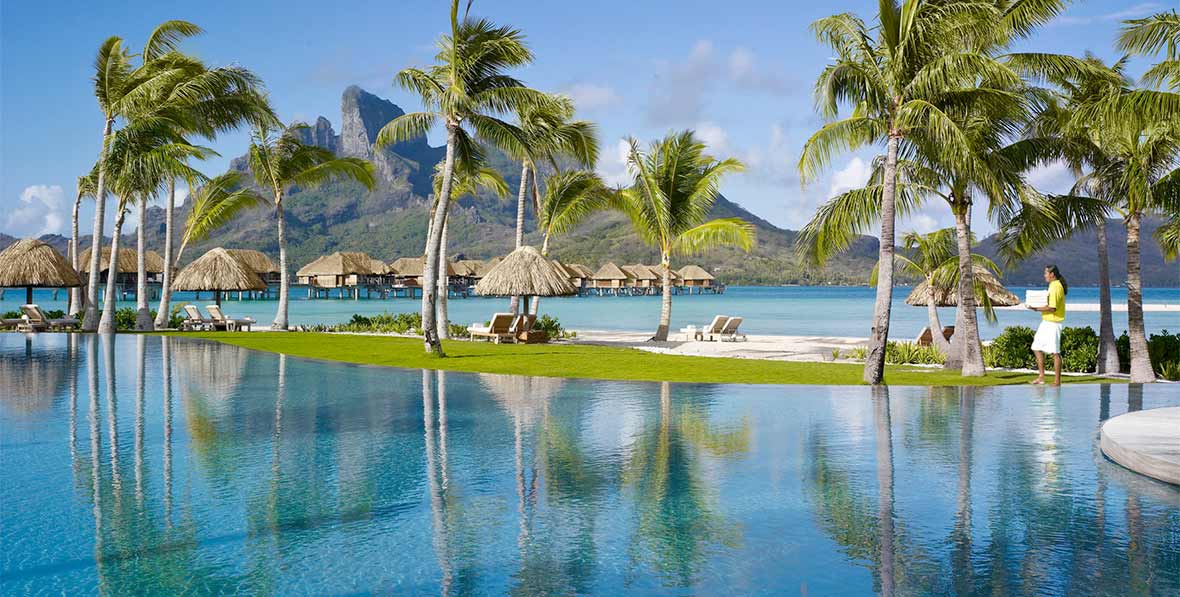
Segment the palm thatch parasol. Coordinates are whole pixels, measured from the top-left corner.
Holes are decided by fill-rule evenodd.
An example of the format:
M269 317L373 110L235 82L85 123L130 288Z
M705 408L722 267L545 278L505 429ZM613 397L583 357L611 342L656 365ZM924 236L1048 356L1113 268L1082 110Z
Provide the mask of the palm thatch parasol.
M26 303L31 304L33 288L38 287L60 288L81 286L81 281L77 273L60 253L44 242L33 239L23 239L0 251L0 287L26 287Z
M527 313L529 296L566 296L576 294L577 290L570 282L565 271L550 262L534 247L525 245L516 249L489 271L475 286L475 293L485 296L525 296L525 309Z
M481 373L479 375L480 384L491 394L498 404L526 429L533 427L543 412L545 404L561 390L565 380L561 378Z
M246 263L234 256L225 249L219 247L210 250L180 271L172 285L173 290L197 291L210 290L215 292L215 301L220 305L221 291L246 291L265 290L268 286Z
M280 273L279 266L265 254L257 250L243 249L225 249L228 253L244 263L253 271L261 276Z
M974 269L974 275L977 285L984 289L993 306L1009 306L1018 305L1021 301L1019 297L1004 287L1002 283L986 268L976 265ZM958 305L958 299L957 284L941 288L936 287L935 294L936 307L953 307ZM905 301L907 305L926 307L927 303L928 283L923 281L914 288Z
M120 248L116 265L117 273L137 273L137 264L138 254L136 250L131 248ZM148 250L145 254L145 272L150 273L162 273L164 268L163 258L157 252ZM102 246L100 254L100 272L107 271L110 261L110 246ZM81 252L79 258L82 268L81 272L89 274L89 268L91 248L87 248Z

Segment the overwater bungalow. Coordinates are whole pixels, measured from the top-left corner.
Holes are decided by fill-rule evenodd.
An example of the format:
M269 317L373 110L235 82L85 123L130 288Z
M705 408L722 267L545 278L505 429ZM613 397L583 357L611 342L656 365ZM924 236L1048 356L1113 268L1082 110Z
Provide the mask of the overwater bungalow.
M583 289L589 286L595 271L585 265L573 263L571 264L564 264L567 270L571 272L571 282L578 288Z
M625 265L620 267L628 276L628 283L633 290L633 294L654 294L654 290L659 286L659 276L652 271L648 266L641 264L636 264L632 265Z
M268 284L278 284L281 278L279 266L269 257L260 251L248 249L226 249L227 252L244 263L264 281Z
M689 293L694 293L699 294L704 292L719 293L724 292L724 286L716 284L714 276L699 266L694 264L690 264L681 268L678 273L682 280L681 285L683 289Z
M300 269L296 275L298 283L308 285L308 297L324 295L331 289L339 289L340 296L344 298L347 288L354 298L359 298L359 288L365 286L367 291L382 284L389 270L382 261L373 258L362 252L338 252L319 258Z
M116 274L115 281L117 291L125 298L127 294L133 295L137 286L138 252L133 248L120 248L116 262ZM149 250L145 252L145 268L148 284L161 284L164 267L163 259L158 253ZM100 253L100 283L105 284L108 278L108 270L110 262L110 246L103 246ZM91 249L88 247L80 253L79 260L82 269L79 273L88 278L90 270Z
M403 257L390 262L388 266L392 279L393 291L396 297L404 291L412 298L416 289L421 289L424 275L424 257ZM461 274L455 263L448 261L446 273L449 279L449 284L452 290L465 295L468 284L465 273ZM466 272L466 267L461 271Z
M593 290L595 294L601 295L606 294L612 294L617 295L626 289L629 277L625 272L612 262L607 262L596 271L591 277L589 288Z
M660 265L653 265L649 266L645 266L656 276L655 286L658 288L662 288L663 282L663 272L664 266ZM669 268L669 278L671 285L674 289L682 288L684 284L682 278L676 270L672 268Z

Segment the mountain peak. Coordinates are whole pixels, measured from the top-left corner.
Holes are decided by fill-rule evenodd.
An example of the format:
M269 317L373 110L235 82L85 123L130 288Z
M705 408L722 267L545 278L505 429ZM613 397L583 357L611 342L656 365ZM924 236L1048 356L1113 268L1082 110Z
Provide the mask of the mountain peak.
M341 103L342 122L340 150L342 155L367 158L373 158L372 146L380 129L390 121L404 114L402 109L388 100L379 97L366 91L355 85L350 85L343 93Z

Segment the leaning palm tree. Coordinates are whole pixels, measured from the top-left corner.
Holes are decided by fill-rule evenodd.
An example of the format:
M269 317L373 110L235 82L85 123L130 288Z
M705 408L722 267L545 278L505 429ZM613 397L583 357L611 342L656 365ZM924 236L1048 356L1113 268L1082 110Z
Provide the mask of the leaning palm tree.
M189 144L175 135L167 123L132 123L115 134L104 170L108 170L112 180L111 190L119 197L107 271L108 277L102 313L97 330L101 333L115 333L116 287L115 279L118 273L118 252L122 227L129 207L137 202L143 202L163 188L166 179L180 177L198 180L203 176L186 164L191 159L203 159L213 154L211 150ZM97 267L91 270L92 278L100 275ZM99 250L92 245L92 253Z
M524 226L529 182L531 174L535 204L540 202L540 167L547 165L554 170L558 170L558 160L571 158L577 165L590 168L596 164L598 152L598 139L595 125L589 121L573 120L575 109L572 100L564 96L553 96L550 103L542 105L523 105L516 111L526 153L518 157L522 162L517 202L515 248L520 248L524 243ZM511 302L511 310L516 313L520 298L514 296Z
M923 279L925 283L928 322L934 346L945 355L949 353L952 344L943 336L937 308L940 296L957 291L961 274L957 253L956 232L955 228L947 228L923 235L913 231L903 236L903 246L906 253L895 257L903 272L915 278ZM976 275L973 279L975 300L982 306L989 321L995 321L994 310L985 287ZM980 254L971 254L975 273L986 273L998 276L999 270L995 263ZM879 267L874 267L870 279L870 285L875 285Z
M632 185L614 196L615 207L627 215L640 238L660 252L662 275L662 304L659 324L652 340L667 341L671 314L671 288L670 271L672 254L688 255L719 246L736 246L748 252L754 245L754 230L752 225L738 218L721 218L705 221L719 193L718 187L723 175L744 170L744 165L735 158L716 160L705 153L706 147L690 130L668 134L664 139L652 143L644 153L635 139L629 139L628 169L635 179Z
M482 190L488 191L501 199L507 196L508 187L502 176L495 169L477 164L460 164L455 170L451 188L452 196L459 199L465 196L475 196ZM448 223L444 222L439 254L438 299L436 305L436 327L438 336L443 339L449 339L449 326L448 305L449 283L447 272L448 255L447 250ZM436 164L433 182L433 187L436 203L441 192L444 163ZM444 213L442 217L446 218L450 214Z
M882 0L877 25L871 28L856 15L845 13L820 19L810 26L817 38L835 53L834 62L826 67L815 84L816 104L829 122L807 140L798 165L802 180L807 184L826 169L837 152L885 144L879 216L880 222L879 263L889 265L881 268L864 376L866 383L882 383L892 300L894 241L894 224L897 208L897 165L904 141L918 131L951 151L966 152L962 129L942 108L949 92L958 100L981 94L975 87L978 81L1007 80L1007 69L979 44L967 44L966 40L995 39L996 22L1012 22L1004 26L1018 31L1036 20L1036 13L1008 12L984 2L938 2ZM837 120L842 103L852 108L850 116ZM815 253L822 261L826 250Z
M547 104L550 100L545 94L528 88L503 72L509 68L524 65L532 61L532 53L525 44L520 31L510 27L497 26L486 20L459 16L459 0L452 0L450 15L451 31L439 40L436 64L425 69L407 68L398 73L397 84L419 96L426 110L403 115L386 124L377 135L375 146L382 147L422 136L438 122L445 127L447 140L442 183L426 240L421 313L425 350L443 356L442 346L436 333L436 309L439 256L445 217L451 200L453 176L457 161L466 161L479 150L477 139L514 155L524 155L524 139L519 129L495 116L531 105Z
M79 212L82 201L86 198L95 199L96 193L97 166L86 175L77 177L77 191L72 212L71 239L69 257L72 268L76 271L80 271L79 252L80 233L79 228ZM80 312L83 307L83 296L81 287L74 287L69 290L69 301L68 314L72 315Z
M243 176L237 172L229 172L206 182L195 191L192 197L190 211L185 221L184 228L176 254L176 262L180 261L186 248L192 244L204 241L215 231L237 217L246 210L266 205L267 201L254 188L242 186Z
M545 189L537 210L539 226L543 234L541 255L548 256L551 240L556 234L566 234L592 213L610 207L611 193L598 175L591 171L576 170L558 173L546 179ZM538 314L540 298L536 297L531 301L530 310L532 314Z
M303 144L296 135L297 130L307 126L299 122L281 133L269 120L261 120L254 124L247 160L257 185L271 196L277 222L280 265L280 283L278 307L271 329L286 330L288 326L288 309L290 277L286 249L287 242L284 212L284 199L293 187L304 189L314 188L329 181L349 179L359 182L370 190L375 186L374 167L369 161L353 157L338 158L328 149Z

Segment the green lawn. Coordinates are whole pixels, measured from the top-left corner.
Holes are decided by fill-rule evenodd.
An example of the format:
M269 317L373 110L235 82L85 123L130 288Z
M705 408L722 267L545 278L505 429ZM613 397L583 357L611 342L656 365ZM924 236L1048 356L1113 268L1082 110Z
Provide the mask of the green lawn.
M717 383L843 385L861 384L862 367L858 364L812 363L666 355L627 348L580 345L496 345L482 342L450 341L445 343L446 358L441 359L425 354L421 340L412 338L294 332L290 333L168 333L177 336L209 339L246 348L296 356L352 363L416 368L574 378ZM889 366L885 380L891 385L948 386L965 385L996 385L1026 383L1032 379L1032 375L993 371L983 378L964 378L955 373L901 366ZM1063 378L1068 383L1110 382L1105 379L1089 376Z

